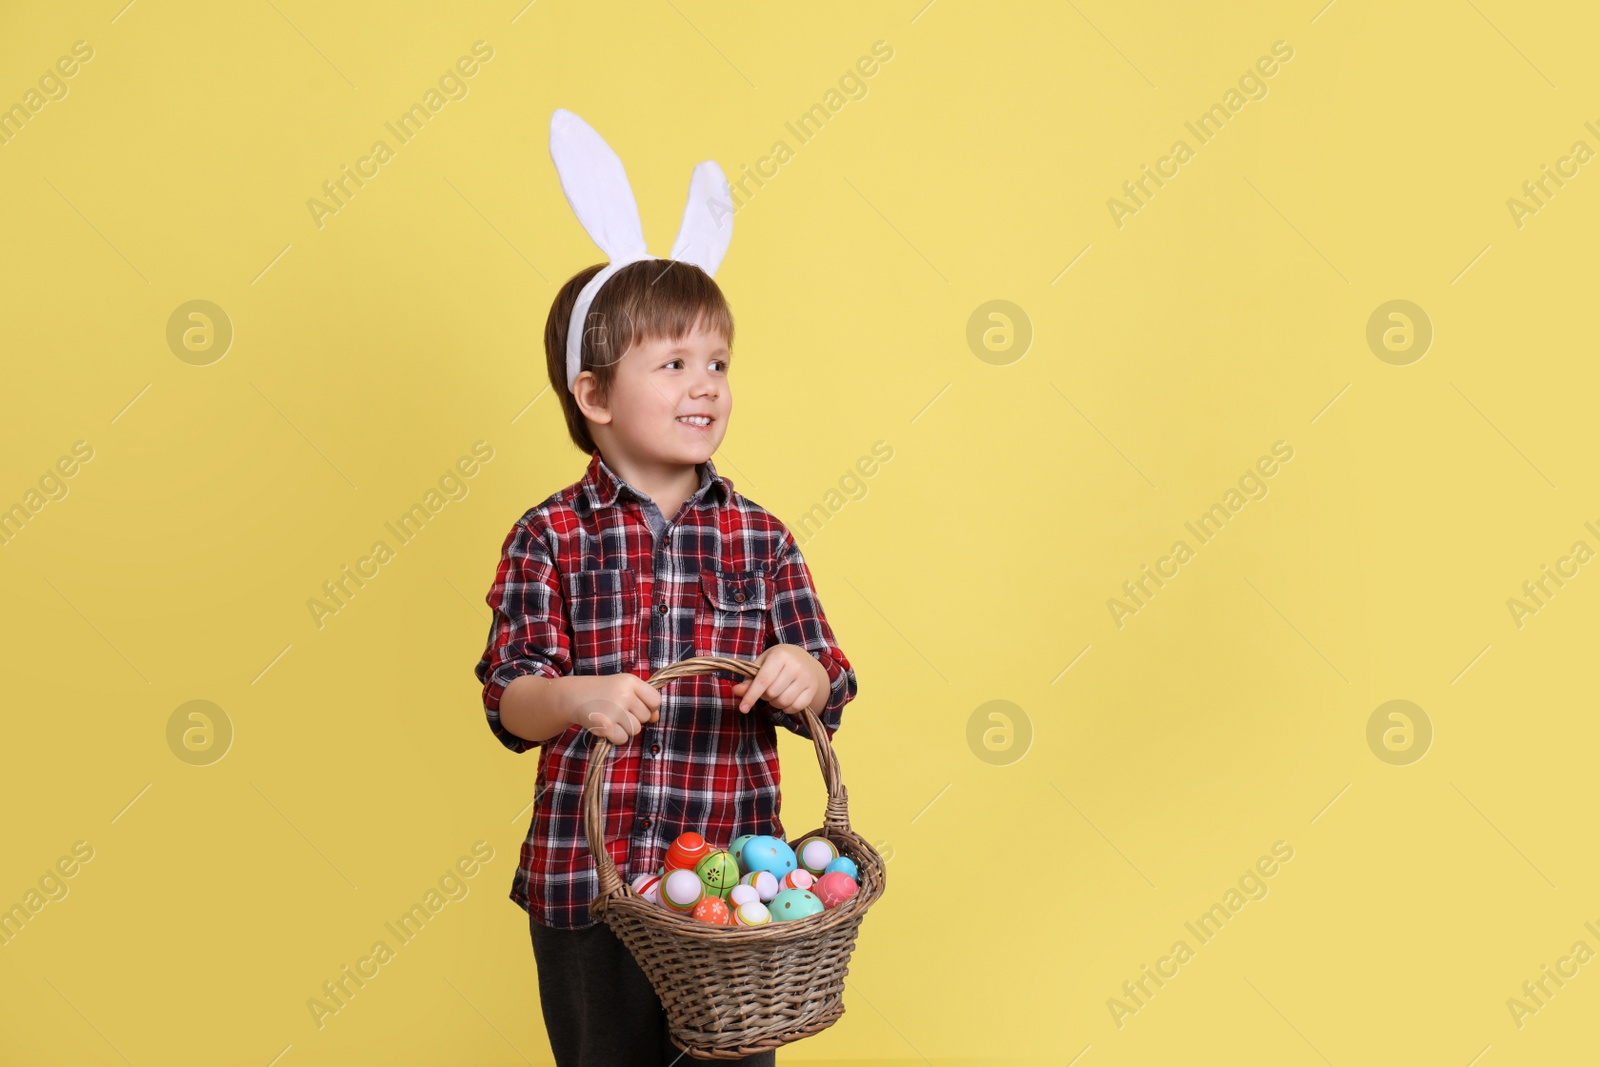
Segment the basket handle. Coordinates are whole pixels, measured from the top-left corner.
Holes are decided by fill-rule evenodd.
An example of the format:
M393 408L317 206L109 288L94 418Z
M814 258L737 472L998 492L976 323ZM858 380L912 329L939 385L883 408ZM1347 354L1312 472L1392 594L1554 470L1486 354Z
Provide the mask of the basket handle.
M587 842L594 857L599 881L599 895L603 897L621 896L626 888L605 846L602 778L605 763L614 744L606 739L594 734L584 778L582 801ZM807 708L803 712L827 790L824 828L831 832L850 833L846 794L837 758L828 735L816 713ZM759 671L759 664L751 660L706 656L686 658L655 671L646 683L660 690L667 682L680 678L729 670L750 679Z

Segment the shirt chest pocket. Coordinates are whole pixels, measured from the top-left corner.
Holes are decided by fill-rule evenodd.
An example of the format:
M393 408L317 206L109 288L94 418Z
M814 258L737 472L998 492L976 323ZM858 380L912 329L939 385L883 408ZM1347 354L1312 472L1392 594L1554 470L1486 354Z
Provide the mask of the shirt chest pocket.
M701 601L699 645L707 655L753 660L764 650L771 600L771 579L760 571L706 571L701 574Z
M633 671L636 663L639 628L639 594L635 572L619 569L598 569L568 573L565 578L568 618L573 640L573 675L607 675Z

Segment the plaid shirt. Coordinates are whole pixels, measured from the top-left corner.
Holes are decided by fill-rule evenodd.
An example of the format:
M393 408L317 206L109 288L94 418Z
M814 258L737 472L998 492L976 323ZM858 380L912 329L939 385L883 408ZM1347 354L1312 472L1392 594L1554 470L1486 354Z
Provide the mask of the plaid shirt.
M820 718L831 738L858 686L852 667L835 642L799 548L780 520L736 492L709 460L701 466L701 484L669 525L651 500L619 478L595 451L583 478L525 513L508 534L487 603L496 611L484 654L476 667L489 729L513 753L540 748L534 810L509 896L544 926L574 930L596 924L587 910L599 887L581 812L582 783L594 734L577 724L541 743L520 738L501 726L498 707L505 687L518 675L607 675L627 671L647 680L653 671L692 655L753 659L778 642L806 647L826 670L831 690ZM609 755L604 772L604 841L624 880L658 869L672 840L690 829L723 847L741 833L782 835L776 725L808 738L806 725L760 700L745 714L730 691L739 678L722 672L675 680L662 688L659 718Z

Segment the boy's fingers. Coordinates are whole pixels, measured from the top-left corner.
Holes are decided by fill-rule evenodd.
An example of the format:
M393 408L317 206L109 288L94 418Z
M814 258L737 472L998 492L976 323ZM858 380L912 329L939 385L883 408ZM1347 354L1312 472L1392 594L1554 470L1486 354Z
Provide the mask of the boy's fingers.
M747 712L762 695L776 680L777 670L764 665L750 683L741 700L739 705L741 712Z
M770 703L786 710L796 705L801 695L804 683L797 679L785 687L780 694L768 698Z

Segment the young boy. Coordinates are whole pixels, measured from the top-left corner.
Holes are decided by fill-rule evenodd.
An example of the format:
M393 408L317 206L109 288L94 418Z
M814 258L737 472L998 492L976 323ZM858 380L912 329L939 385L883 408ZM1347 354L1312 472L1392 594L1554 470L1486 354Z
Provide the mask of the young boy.
M780 520L736 492L711 462L732 412L729 364L734 322L721 290L701 268L673 260L646 260L623 267L601 286L587 316L578 377L567 389L566 332L579 291L601 268L587 268L565 283L551 309L544 336L551 387L560 396L570 437L590 458L584 477L523 514L507 536L488 601L496 615L477 671L490 729L514 753L540 748L534 812L509 896L528 912L543 1014L558 1067L667 1067L686 1055L670 1042L661 1003L627 948L587 911L599 888L579 801L593 735L616 744L604 768L604 843L624 880L659 870L669 843L689 830L722 847L742 833L782 836L776 725L808 738L803 709L814 711L831 737L857 688L855 673L834 639L797 544ZM725 673L678 679L658 690L644 682L652 672L684 658L705 655L755 660L759 673L735 684ZM772 1065L771 1051L728 1063Z

